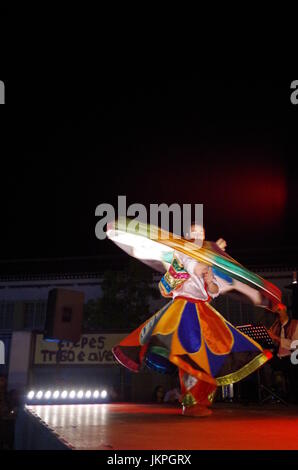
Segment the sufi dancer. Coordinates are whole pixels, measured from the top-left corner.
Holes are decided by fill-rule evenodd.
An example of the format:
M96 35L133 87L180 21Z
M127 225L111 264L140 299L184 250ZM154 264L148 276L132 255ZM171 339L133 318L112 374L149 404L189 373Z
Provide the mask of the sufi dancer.
M171 253L159 258L166 257L168 267L159 284L159 288L163 297L170 299L168 303L112 349L116 360L132 371L137 372L146 366L161 373L171 373L178 367L181 391L182 414L186 416L206 416L211 414L211 407L217 386L226 385L237 382L248 376L272 357L271 353L262 349L260 345L238 330L210 305L210 301L222 293L238 287L260 305L264 299L266 308L281 299L278 290L260 278L251 277L255 284L251 288L247 279L245 284L236 279L248 278L250 273L225 253L226 243L222 238L212 245L213 251L206 247L211 242L204 242L205 232L202 226L194 224L191 228L191 241L175 242L169 238L169 243L159 239L159 243L176 248ZM124 250L142 259L139 251L130 248L136 241L119 240L119 231L114 232L114 227L110 225L107 235ZM262 295L259 289L255 289L257 282L263 289ZM188 254L187 246L191 247ZM145 261L148 264L148 255Z

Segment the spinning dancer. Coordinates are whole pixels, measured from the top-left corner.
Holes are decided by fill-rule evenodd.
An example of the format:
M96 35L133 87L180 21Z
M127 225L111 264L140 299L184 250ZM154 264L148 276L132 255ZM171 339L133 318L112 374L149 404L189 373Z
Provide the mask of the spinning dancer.
M212 245L214 251L210 250L209 242L202 243L205 237L204 229L198 225L191 225L191 241L182 240L176 243L177 249L171 250L171 259L166 272L159 283L161 294L171 300L155 314L113 348L114 357L126 367L135 372L146 366L161 373L172 373L178 366L181 390L182 414L188 416L206 416L211 414L210 406L213 400L217 386L225 385L237 382L249 375L271 358L271 353L263 350L260 345L239 331L227 321L209 304L210 300L218 296L221 292L237 288L237 282L247 290L250 297L255 299L255 303L262 304L265 292L269 292L271 285L264 286L265 281L255 276L225 254L226 243L221 239ZM121 243L121 236L109 226L107 235L123 249L134 256L138 250L132 251L128 246L137 242L140 237ZM248 285L233 279L249 276L264 289L264 293ZM274 295L270 296L271 300L280 301L280 296L275 288ZM159 241L159 243L174 247L176 242ZM187 246L191 247L190 252L191 256L187 255ZM229 266L231 276L227 275L228 269L224 266ZM193 258L206 259L206 263ZM216 261L217 269L211 267ZM148 264L148 255L145 262Z

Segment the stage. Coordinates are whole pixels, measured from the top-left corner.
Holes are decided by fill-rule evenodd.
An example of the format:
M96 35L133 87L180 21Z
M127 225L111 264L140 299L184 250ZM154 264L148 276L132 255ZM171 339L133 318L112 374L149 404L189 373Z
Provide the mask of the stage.
M121 403L114 404L51 405L25 406L17 420L15 449L44 449L103 450L217 450L272 450L297 450L298 407L288 407L280 405L250 406L227 404L216 404L213 409L213 416L201 418L182 417L177 406Z

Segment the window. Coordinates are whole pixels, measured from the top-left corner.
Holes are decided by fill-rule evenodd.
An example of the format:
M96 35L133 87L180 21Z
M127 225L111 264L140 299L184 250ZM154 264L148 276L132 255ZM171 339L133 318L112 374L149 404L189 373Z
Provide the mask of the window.
M34 303L30 302L32 303L27 303L25 304L24 321L24 327L30 329L34 327Z
M46 303L44 302L40 302L36 303L34 324L35 328L39 329L43 329L45 323L46 315Z
M13 325L14 304L13 302L2 302L0 305L0 329L12 329Z
M41 302L29 302L25 304L24 321L24 327L27 329L43 329L45 321L46 315L46 302L39 301Z

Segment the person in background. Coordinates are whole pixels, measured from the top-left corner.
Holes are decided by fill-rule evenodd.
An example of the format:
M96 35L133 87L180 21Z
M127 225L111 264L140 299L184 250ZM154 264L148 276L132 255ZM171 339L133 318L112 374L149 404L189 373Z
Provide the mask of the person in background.
M161 386L156 386L154 390L153 395L152 401L155 403L163 403L165 394L165 391L163 387Z
M277 307L276 312L278 317L268 331L269 334L277 349L277 353L271 362L273 370L281 370L283 373L286 381L287 391L287 400L292 403L298 403L298 364L292 363L291 358L292 353L295 348L293 342L298 339L298 320L292 319L289 317L286 306L280 303Z
M177 387L174 388L167 391L164 397L164 401L165 403L174 404L180 404L181 400L181 396L180 389Z

